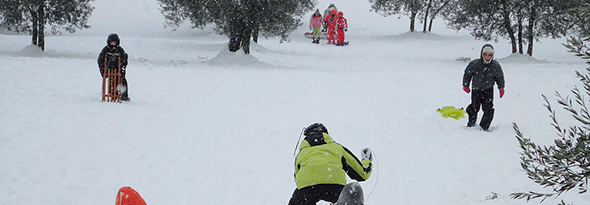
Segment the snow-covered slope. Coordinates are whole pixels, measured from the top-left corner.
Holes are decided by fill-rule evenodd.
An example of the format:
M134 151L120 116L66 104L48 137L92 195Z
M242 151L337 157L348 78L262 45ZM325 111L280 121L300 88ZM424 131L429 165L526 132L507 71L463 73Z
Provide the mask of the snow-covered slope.
M535 45L535 60L512 55L507 42L493 43L506 77L506 96L495 99L496 115L492 124L493 132L465 128L466 120L444 119L435 109L445 106L467 107L470 97L461 90L462 75L467 62L457 61L458 57L476 59L483 42L474 40L463 31L457 32L445 29L443 22L438 20L432 34L408 33L408 17L382 17L369 11L370 3L363 1L319 1L320 11L333 2L348 17L350 46L340 47L313 44L302 36L308 25L304 25L291 36L291 42L280 44L277 38L263 39L253 45L251 56L226 52L227 38L215 35L211 28L191 30L187 24L176 32L164 28L157 1L131 0L126 1L102 0L93 2L96 8L90 20L91 29L61 36L47 36L46 53L29 47L30 36L0 35L0 162L0 204L114 204L116 191L124 185L137 189L149 204L286 204L295 188L293 180L293 151L302 128L314 122L324 122L335 140L358 154L363 147L370 147L376 154L377 166L371 179L362 183L369 204L467 204L527 204L509 199L509 193L529 190L544 191L525 176L519 165L519 149L511 123L516 122L527 137L539 143L551 143L556 135L540 94L544 94L554 101L554 90L566 95L578 82L573 71L583 71L586 64L563 49L564 39L545 39ZM131 103L101 103L100 91L101 80L95 59L111 32L117 32L130 58L127 74ZM590 200L587 194L569 193L561 197L567 201L582 203ZM572 122L567 113L558 109L558 116L566 124ZM549 198L546 203L555 204L555 200Z

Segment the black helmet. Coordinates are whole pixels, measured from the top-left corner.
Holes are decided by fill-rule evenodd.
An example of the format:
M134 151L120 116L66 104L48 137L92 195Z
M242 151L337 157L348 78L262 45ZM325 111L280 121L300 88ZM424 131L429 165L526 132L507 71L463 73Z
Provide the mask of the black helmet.
M322 132L328 134L328 130L327 129L323 124L319 123L315 123L310 125L305 129L304 134L305 136L309 136L311 133L318 132Z
M107 44L110 44L112 42L116 42L117 46L118 45L120 44L120 40L117 34L113 33L109 35L107 39Z

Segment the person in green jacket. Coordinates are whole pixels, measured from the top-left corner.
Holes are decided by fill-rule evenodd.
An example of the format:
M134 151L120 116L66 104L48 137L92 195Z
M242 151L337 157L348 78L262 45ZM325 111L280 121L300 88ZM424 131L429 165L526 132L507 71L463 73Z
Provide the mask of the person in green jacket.
M295 161L295 181L297 186L289 202L289 205L314 205L321 200L333 203L336 203L342 190L347 183L346 174L352 179L359 181L365 181L371 176L373 155L370 149L366 148L362 150L361 161L348 149L332 140L325 126L320 123L314 123L306 128L304 132L305 137L299 148L299 152Z

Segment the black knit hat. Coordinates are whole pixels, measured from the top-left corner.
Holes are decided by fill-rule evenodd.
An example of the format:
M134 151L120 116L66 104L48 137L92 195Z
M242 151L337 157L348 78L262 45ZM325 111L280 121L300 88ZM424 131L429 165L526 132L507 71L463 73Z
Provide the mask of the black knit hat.
M328 130L327 129L323 124L319 123L315 123L310 125L305 129L304 134L305 136L309 136L311 133L320 132L328 134Z

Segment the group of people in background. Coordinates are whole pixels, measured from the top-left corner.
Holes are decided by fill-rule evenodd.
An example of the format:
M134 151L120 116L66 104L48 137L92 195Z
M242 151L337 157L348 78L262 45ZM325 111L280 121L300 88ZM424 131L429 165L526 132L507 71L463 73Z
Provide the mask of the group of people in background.
M327 44L331 44L341 46L345 44L345 34L344 32L348 30L347 20L344 16L343 12L338 10L332 2L324 12L323 17L318 8L311 17L309 26L312 31L313 29L313 38L312 43L320 44L319 43L321 32L327 32L327 36L328 42Z

